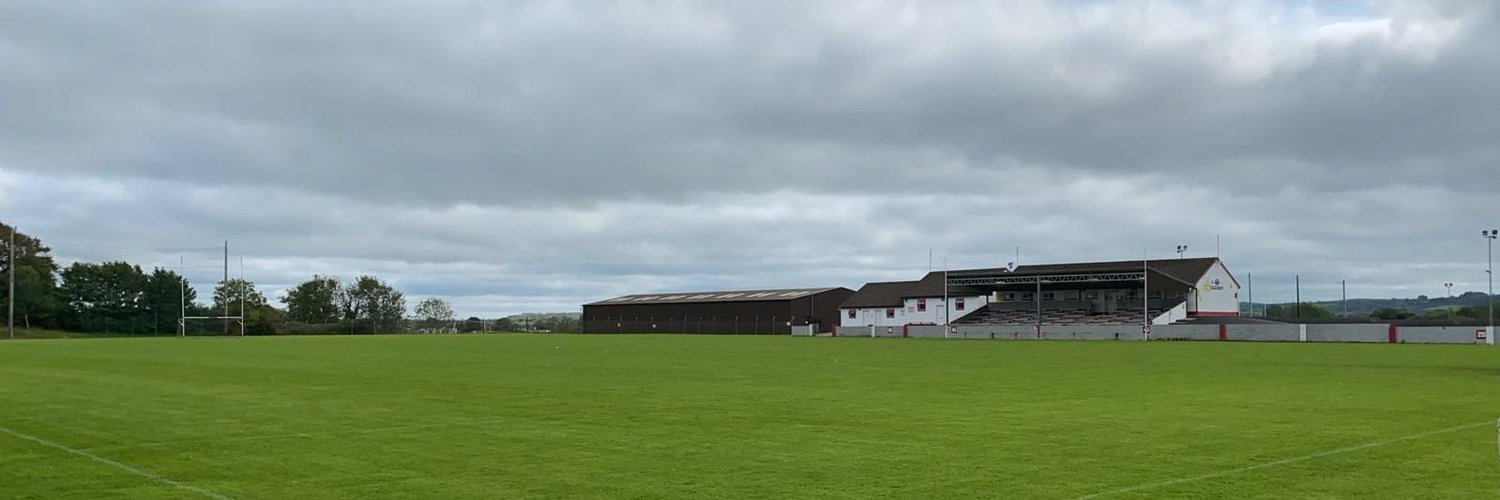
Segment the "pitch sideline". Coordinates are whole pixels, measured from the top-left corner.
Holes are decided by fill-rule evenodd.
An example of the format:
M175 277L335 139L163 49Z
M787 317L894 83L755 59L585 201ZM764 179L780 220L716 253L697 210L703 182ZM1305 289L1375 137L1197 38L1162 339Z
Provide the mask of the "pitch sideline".
M354 436L404 431L489 425L503 423L505 419L499 418L479 419L456 422L448 422L367 428L332 430L311 432L256 434L236 436L195 438L122 444L120 445L83 448L88 451L109 451L133 449L148 447L175 446L193 443L203 443L212 444L270 439L324 437L337 436Z
M1161 487L1193 482L1299 462L1329 456L1382 446L1388 444L1470 429L1490 425L1489 421L1458 426L1400 437L1377 441L1341 448L1249 466L1215 472L1191 477L1140 485L1081 496L1075 500L1081 500L1104 497ZM1500 420L1497 420L1497 447L1500 447Z
M0 427L0 432L25 440L29 441L106 464L138 476L197 493L207 497L219 500L232 500L232 498L189 484L174 480L132 465L113 460L78 449L31 435L26 434L4 427Z

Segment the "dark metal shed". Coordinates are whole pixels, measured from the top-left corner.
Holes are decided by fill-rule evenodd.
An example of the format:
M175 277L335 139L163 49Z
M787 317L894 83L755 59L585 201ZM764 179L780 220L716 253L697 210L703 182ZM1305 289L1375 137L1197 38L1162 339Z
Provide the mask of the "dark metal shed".
M847 287L793 289L639 294L617 297L583 305L583 332L588 333L653 333L782 334L789 333L793 327L814 324L819 332L830 332L838 322L838 306L855 293Z

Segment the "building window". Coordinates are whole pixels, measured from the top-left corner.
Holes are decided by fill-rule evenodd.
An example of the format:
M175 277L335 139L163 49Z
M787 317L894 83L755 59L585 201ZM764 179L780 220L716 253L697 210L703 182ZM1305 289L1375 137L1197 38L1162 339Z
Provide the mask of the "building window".
M1033 294L1031 293L1025 293L1021 295L1021 299L1023 300L1027 300L1028 301L1033 300Z
M886 311L886 318L891 319L895 317L895 309L893 308L887 308Z
M925 312L927 308L926 305L926 299L918 299L917 304L917 312Z
M1045 292L1042 296L1043 301L1044 300L1049 301L1055 300L1055 293L1053 292Z
M850 319L855 319L856 317L856 310L852 309L847 310L847 317Z
M1003 297L1003 300L1008 301L1012 301L1016 300L1016 294L1012 293L1005 293Z
M965 300L962 296L955 299L955 310L965 310Z

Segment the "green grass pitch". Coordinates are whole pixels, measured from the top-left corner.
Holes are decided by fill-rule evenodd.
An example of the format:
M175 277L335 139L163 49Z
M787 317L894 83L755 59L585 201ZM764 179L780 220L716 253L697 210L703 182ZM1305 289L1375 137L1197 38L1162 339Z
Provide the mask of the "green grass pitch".
M1030 342L705 336L464 335L430 336L47 340L0 342L0 498L514 498L518 497L791 498L949 497L1076 498L1105 493L1104 498L1494 498L1500 494L1496 420L1500 415L1500 349L1488 346L1361 345L1193 342Z

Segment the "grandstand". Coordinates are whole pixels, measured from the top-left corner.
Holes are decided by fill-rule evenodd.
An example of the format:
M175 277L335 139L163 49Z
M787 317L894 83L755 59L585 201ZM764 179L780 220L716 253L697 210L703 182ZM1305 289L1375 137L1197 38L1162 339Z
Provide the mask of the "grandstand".
M1238 283L1219 258L1197 258L1053 264L930 272L920 281L868 283L840 306L840 327L928 325L1114 325L1151 323L1166 324L1198 317L1219 316L1238 316Z

